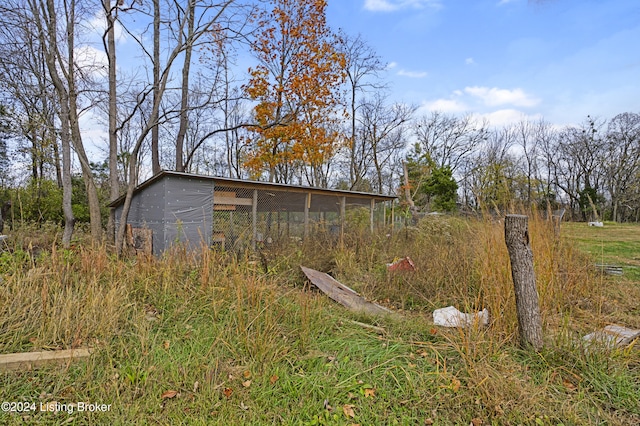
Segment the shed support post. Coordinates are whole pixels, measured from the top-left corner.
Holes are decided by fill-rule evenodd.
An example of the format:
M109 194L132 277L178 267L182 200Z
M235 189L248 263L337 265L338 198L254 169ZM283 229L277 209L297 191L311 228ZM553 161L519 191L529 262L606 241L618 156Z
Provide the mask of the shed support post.
M372 198L371 200L370 207L370 230L372 234L374 231L374 215L375 203L375 199Z
M395 219L394 202L392 201L390 201L391 207L391 232L393 235L395 224Z
M346 222L346 196L342 196L340 199L340 228L341 238L343 235Z
M258 195L258 191L254 189L253 193L252 208L252 249L256 249L257 233L257 213Z
M306 239L309 235L309 211L311 203L311 194L310 192L306 194L306 199L304 209L304 238Z

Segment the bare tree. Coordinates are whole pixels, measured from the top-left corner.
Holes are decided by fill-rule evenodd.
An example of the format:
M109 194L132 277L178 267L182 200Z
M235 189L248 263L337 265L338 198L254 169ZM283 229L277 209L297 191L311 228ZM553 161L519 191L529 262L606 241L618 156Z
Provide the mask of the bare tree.
M513 126L489 132L486 141L476 151L468 166L469 170L465 178L465 185L473 195L473 206L482 209L494 209L499 211L509 208L514 198L514 180L516 173L516 159L511 152L517 138L517 134Z
M629 194L630 190L637 181L640 171L640 114L628 113L622 113L613 118L609 123L605 143L604 169L606 186L609 192L612 211L612 220L617 221L621 220L620 207L625 206L631 208L630 202L635 198Z
M63 235L63 244L68 245L71 238L74 220L71 205L71 144L79 160L88 196L92 237L94 241L100 240L102 233L99 202L90 164L85 151L80 129L79 120L82 110L80 103L83 78L90 74L87 70L80 66L76 57L76 42L80 29L78 22L81 18L82 11L75 0L17 0L4 2L2 11L10 28L16 32L21 32L38 54L34 54L23 56L26 62L34 62L32 68L46 72L46 80L51 82L59 110L58 115L60 122L60 137L62 145L62 168L63 208L65 219L65 231Z
M161 67L160 58L160 31L161 15L160 0L152 0L153 10L153 87L153 104L160 103L161 99L160 88L161 80L160 71ZM151 129L151 155L152 171L154 175L160 172L161 168L160 164L159 145L159 127L155 124ZM150 122L158 122L157 110L153 110Z
M188 124L189 92L189 84L191 61L193 49L193 45L188 45L185 49L183 66L182 67L182 78L180 110L179 129L176 140L176 158L175 167L177 171L184 171L183 154L183 146ZM186 21L187 19L185 39L193 37L195 21L195 0L188 0L189 4L186 13Z
M522 120L516 124L516 145L520 147L522 153L521 157L523 164L523 169L525 184L524 192L523 196L525 204L529 206L535 201L534 198L537 198L537 192L539 180L538 177L538 157L539 153L538 146L538 141L536 137L536 124L526 120Z
M558 132L547 122L541 119L537 123L535 127L535 136L539 150L541 165L541 174L545 173L541 180L543 186L542 191L546 202L557 203L558 189L555 183L555 178L557 167L557 154Z
M384 188L385 176L392 164L394 157L406 147L406 128L416 108L405 104L386 105L383 97L377 96L369 101L363 102L359 120L359 132L362 143L360 147L361 151L356 155L361 159L360 176L355 179L361 182L366 175L371 176L372 189L382 192Z
M557 162L555 183L569 199L571 211L580 214L584 217L584 213L579 210L589 204L585 199L588 192L593 201L593 197L602 190L603 180L602 166L604 155L604 143L601 136L605 122L588 116L585 122L578 127L567 127L559 133L557 148Z
M48 169L52 166L55 171L55 178L60 188L62 184L61 167L56 122L56 113L59 109L55 101L50 95L53 90L50 80L47 75L46 64L37 36L27 21L17 21L17 13L9 3L6 10L1 9L3 18L0 27L0 89L6 96L6 113L11 120L19 137L18 141L19 151L29 156L31 160L31 176L37 182L48 175ZM22 140L28 143L26 147L22 144Z
M159 123L161 101L167 89L174 63L185 50L195 45L212 27L223 15L228 6L232 4L234 0L227 0L215 5L208 6L204 15L194 31L190 33L186 30L189 24L189 17L190 13L188 9L195 6L195 2L188 2L186 11L176 16L177 21L171 24L177 26L172 33L176 35L175 44L169 52L165 63L160 74L160 78L158 84L144 90L137 97L137 101L130 113L122 122L127 124L146 104L147 97L151 95L153 97L148 118L144 123L129 156L128 184L116 237L116 251L121 254L123 247L126 223L136 182L136 177L138 169L138 157L143 146L144 141L153 128L157 127ZM144 44L142 40L129 32L136 40L144 50ZM157 96L153 95L157 90Z
M487 123L475 119L470 115L458 117L435 111L428 116L420 117L414 127L414 132L423 153L429 156L438 167L448 166L454 174L476 149L487 137Z
M118 159L118 151L117 116L118 112L117 97L117 72L115 32L118 10L117 1L107 0L102 0L102 7L106 23L103 38L104 49L107 56L108 64L108 147L109 145L108 155L110 196L109 201L113 203L119 196ZM115 238L115 210L110 210L107 226L107 237L109 241L113 243Z
M387 66L360 35L354 37L344 34L340 34L339 50L344 54L346 62L346 78L347 104L350 124L348 145L350 162L349 167L349 184L351 189L361 187L361 180L366 173L363 169L365 159L362 154L366 149L363 140L359 139L358 129L357 125L359 110L365 104L357 96L364 96L373 91L379 92L387 88L380 78L380 74Z

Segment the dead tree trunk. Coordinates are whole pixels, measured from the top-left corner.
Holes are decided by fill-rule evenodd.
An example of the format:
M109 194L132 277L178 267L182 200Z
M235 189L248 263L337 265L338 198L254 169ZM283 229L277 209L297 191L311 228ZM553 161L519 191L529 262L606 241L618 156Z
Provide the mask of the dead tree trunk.
M515 291L517 313L521 344L525 347L531 347L538 352L542 348L543 344L541 318L533 264L533 254L529 244L528 223L528 217L524 215L507 215L505 219L505 239L509 254Z

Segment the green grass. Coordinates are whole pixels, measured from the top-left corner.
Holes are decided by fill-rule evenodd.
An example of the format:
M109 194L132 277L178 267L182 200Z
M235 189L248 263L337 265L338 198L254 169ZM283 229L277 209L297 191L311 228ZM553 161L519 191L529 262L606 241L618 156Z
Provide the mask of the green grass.
M603 227L591 227L584 223L563 223L562 232L575 243L577 247L591 255L595 262L622 266L624 275L629 279L640 282L640 224L622 224L611 222L605 222Z
M542 221L533 219L530 230L545 328L545 349L538 354L519 348L503 231L499 223L437 218L391 237L352 233L343 242L286 246L257 260L206 251L195 256L177 250L161 260L117 259L102 247L59 250L52 242L34 254L27 246L13 247L0 266L0 353L90 345L95 349L91 359L66 366L0 373L0 401L58 402L111 404L111 411L99 413L0 413L0 424L157 425L193 424L308 425L457 425L480 424L511 425L632 425L640 422L640 358L638 349L585 352L577 343L583 334L611 321L637 327L640 315L629 311L633 301L624 300L638 283L594 274L590 260L570 245L553 239L553 231ZM401 313L397 317L373 318L351 313L309 286L298 268L300 264L329 272L349 286ZM492 325L485 329L451 330L433 326L431 310L451 304L470 310L486 306L492 314ZM419 269L413 273L388 275L384 263L410 254ZM385 329L383 335L356 323L368 323Z

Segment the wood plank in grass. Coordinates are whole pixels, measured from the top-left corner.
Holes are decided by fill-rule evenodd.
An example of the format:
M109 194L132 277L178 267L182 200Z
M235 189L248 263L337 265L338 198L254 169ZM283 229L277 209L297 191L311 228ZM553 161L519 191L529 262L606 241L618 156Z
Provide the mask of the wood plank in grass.
M84 348L65 350L17 353L0 355L0 371L7 371L36 368L44 365L53 364L65 364L72 361L88 358L91 350Z
M366 300L353 290L336 280L332 277L325 273L301 266L301 268L304 273L312 283L332 299L353 311L358 311L373 315L385 315L392 314L393 312L381 306Z

